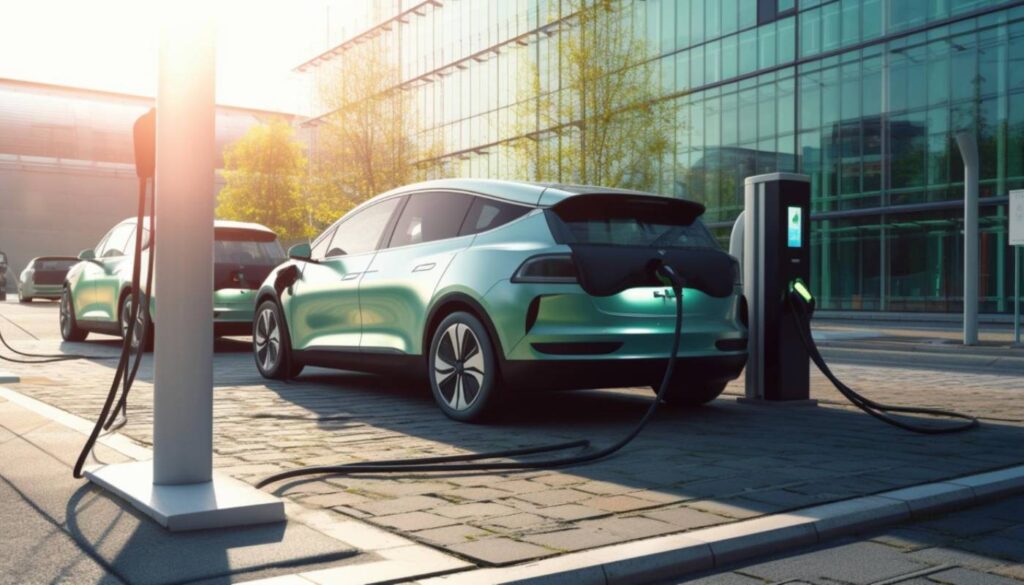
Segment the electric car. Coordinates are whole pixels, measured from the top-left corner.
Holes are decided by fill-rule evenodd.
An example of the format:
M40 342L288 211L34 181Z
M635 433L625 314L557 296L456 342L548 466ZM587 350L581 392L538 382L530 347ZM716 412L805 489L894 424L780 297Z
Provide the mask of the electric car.
M80 261L69 270L61 292L60 327L63 339L70 341L83 341L91 331L122 336L127 330L131 312L131 287L137 218L129 218L117 224L106 234L95 248L83 250L78 257ZM256 293L261 282L274 267L285 260L284 250L273 231L259 224L219 220L214 223L214 335L248 335L251 331ZM143 256L141 260L143 287L149 256L149 219L143 223ZM148 311L140 311L135 332L142 332L142 319L154 319L156 296L155 291ZM153 330L149 327L150 340Z
M281 379L297 376L305 365L426 378L441 410L452 419L472 422L493 412L503 394L519 391L657 385L663 376L674 333L676 305L672 289L656 281L614 292L624 269L641 274L658 258L668 257L685 278L683 336L667 401L695 406L715 399L745 365L747 332L737 261L721 249L699 218L705 208L697 203L644 193L595 187L486 180L452 179L415 184L384 193L351 210L309 244L292 246L289 260L274 270L259 289L253 332L254 361L263 377Z
M18 290L19 301L23 303L30 303L36 298L59 300L62 293L63 283L70 268L79 261L73 257L50 256L33 258L21 273Z

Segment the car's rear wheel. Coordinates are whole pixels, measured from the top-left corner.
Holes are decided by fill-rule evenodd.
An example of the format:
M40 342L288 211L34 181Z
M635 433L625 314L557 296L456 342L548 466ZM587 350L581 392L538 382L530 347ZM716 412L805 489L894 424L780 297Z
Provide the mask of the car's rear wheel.
M255 362L259 371L265 378L282 380L291 378L300 374L304 366L295 360L291 351L289 335L277 303L273 301L265 301L257 309L253 327L253 349Z
M689 380L674 378L671 382L663 398L666 403L674 406L691 407L701 406L718 398L725 389L727 382L714 382L695 380ZM656 384L653 389L656 393L659 388Z
M485 327L474 315L464 312L455 312L443 319L434 332L429 352L428 370L432 393L441 410L449 417L464 422L475 422L483 419L493 412L500 398L501 386L496 355L493 344Z
M30 303L33 301L33 297L23 295L23 294L19 289L19 302L22 303Z
M152 348L152 341L154 337L152 323L149 318L149 312L145 303L145 297L140 294L140 299L142 304L137 314L134 328L132 332L131 348L135 352L139 347L141 343L146 350ZM122 339L126 337L128 332L128 326L131 320L132 306L132 296L129 292L122 301L119 320Z
M82 341L86 339L88 332L78 326L74 313L72 298L70 290L65 287L61 297L59 311L59 321L62 338L66 341Z

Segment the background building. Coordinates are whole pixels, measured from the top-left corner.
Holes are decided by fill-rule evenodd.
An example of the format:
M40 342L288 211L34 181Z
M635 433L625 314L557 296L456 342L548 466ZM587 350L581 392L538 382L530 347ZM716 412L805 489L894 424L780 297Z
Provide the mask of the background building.
M989 314L1012 313L1012 252L1007 245L1007 192L1024 186L1024 1L994 0L622 0L622 13L647 49L641 60L656 68L660 98L677 106L671 153L660 161L656 190L706 203L706 220L723 239L742 204L743 177L771 171L796 171L812 176L814 278L821 308L834 310L934 313L959 313L962 302L962 163L953 135L961 127L976 131L981 153L981 310ZM296 68L309 74L312 117L304 123L316 153L318 125L330 110L321 90L361 48L384 52L401 72L394 85L409 93L422 122L414 129L422 140L441 148L431 154L434 175L516 177L507 145L527 133L539 140L559 140L517 114L523 102L560 90L559 45L579 0L349 0L327 12L325 50ZM523 86L523 71L532 67L540 83Z
M137 194L132 131L135 120L153 106L153 98L20 81L0 79L0 248L9 256L8 291L14 293L14 281L31 258L43 255L77 255L80 250L94 246L111 226L136 212ZM290 121L290 115L242 108L218 106L216 121L218 169L224 165L219 153L261 119L283 116ZM218 177L215 189L220 190L222 182Z

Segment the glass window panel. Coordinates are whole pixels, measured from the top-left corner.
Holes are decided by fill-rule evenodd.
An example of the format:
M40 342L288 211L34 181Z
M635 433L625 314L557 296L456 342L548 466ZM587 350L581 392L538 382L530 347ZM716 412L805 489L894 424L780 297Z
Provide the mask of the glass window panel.
M826 128L833 126L839 121L840 115L840 94L839 71L837 67L821 71L822 91L822 116L821 125Z
M1008 26L1008 37L1007 50L1011 60L1009 68L1008 88L1010 91L1024 89L1024 21L1020 21L1012 24Z
M742 122L739 126L739 139L741 143L755 141L757 138L757 88L753 88L739 93L739 118Z
M676 47L682 49L690 46L690 6L691 0L676 0L677 7L676 16Z
M758 89L758 135L760 140L764 140L775 135L776 131L777 112L776 107L776 89L774 83L762 84Z
M800 45L800 50L801 56L806 56L815 54L821 51L821 8L801 12L799 28L801 32Z
M795 8L795 0L778 0L777 5L777 12L782 13L791 10Z
M819 73L806 74L800 78L800 95L799 99L800 117L800 127L803 129L809 129L818 127L821 122L820 102L821 98L821 88L822 86Z
M722 79L721 72L721 41L714 41L705 44L705 83L714 83Z
M706 148L719 148L721 145L721 111L720 98L711 98L704 101L703 109L705 118L705 144Z
M905 189L925 186L925 160L927 145L925 122L925 115L922 111L904 114L891 116L889 122L889 142L892 154L889 160L890 168L890 184L893 189ZM901 194L901 202L912 202L919 198ZM898 200L894 198L894 203Z
M739 74L742 75L755 71L757 67L757 29L751 29L740 33L739 50L740 48Z
M775 65L776 53L776 27L775 23L771 23L758 28L759 50L759 67L763 69L771 67Z
M675 65L676 67L676 86L677 90L683 90L690 87L689 70L690 58L688 50L687 52L681 52L676 55Z
M738 97L736 93L725 94L721 99L722 115L722 121L721 142L723 146L732 146L738 144L738 126L737 122L738 110Z
M918 26L924 23L927 15L927 8L926 4L929 0L900 0L889 3L889 32L894 32Z
M704 84L704 59L705 47L701 45L690 50L690 87L695 88Z
M659 59L660 65L660 82L664 93L673 93L676 87L675 72L676 67L675 63L677 55L674 54L663 57Z
M790 133L795 131L795 80L792 78L782 80L777 83L777 108L778 133Z
M928 20L931 21L946 18L949 14L949 0L928 0Z
M841 42L844 47L859 42L860 38L860 0L842 0L841 5Z
M928 103L932 105L936 104L945 103L949 100L949 84L950 48L948 43L944 41L939 41L928 44L927 76L928 82Z
M862 64L862 114L864 118L880 115L882 108L882 93L881 72L882 64L881 57L874 57L863 60Z
M661 4L660 29L660 47L662 52L668 52L674 50L676 41L675 28L676 21L675 14L676 2L663 0Z
M755 25L757 18L757 0L739 0L739 28L744 29Z
M797 168L796 164L795 147L795 136L791 134L779 136L777 149L779 154L778 161L779 172L796 172Z
M822 43L821 47L822 51L828 51L833 50L839 47L841 34L840 27L840 5L837 1L822 7Z
M953 49L951 57L951 71L955 72L957 79L974 80L977 74L976 51L976 41L973 33L952 38L951 44ZM951 88L951 96L954 101L970 101L974 99L976 90L973 83L952 83Z
M728 79L736 76L738 69L738 52L739 35L732 35L722 39L721 52L721 67L722 79Z
M711 0L705 5L706 38L710 39L717 38L722 34L722 4L721 0Z
M690 43L695 44L701 42L705 39L704 23L705 5L705 0L691 0L690 31Z
M739 26L738 4L738 0L719 0L721 7L721 30L723 34L728 34L737 31Z
M842 88L840 93L841 105L841 119L845 121L855 119L860 117L860 86L861 80L859 63L852 63L843 65L840 72Z
M881 35L882 31L883 16L882 11L882 0L863 0L863 6L861 14L861 29L862 33L861 40L866 41L877 37Z
M778 21L777 26L777 37L778 63L787 63L795 60L795 52L796 40L795 27L796 17L791 17Z

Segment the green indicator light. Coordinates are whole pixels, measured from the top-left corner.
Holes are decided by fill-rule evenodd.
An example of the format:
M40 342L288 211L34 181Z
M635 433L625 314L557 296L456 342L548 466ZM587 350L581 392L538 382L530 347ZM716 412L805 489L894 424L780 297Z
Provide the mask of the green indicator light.
M813 296L808 289L804 283L800 280L795 280L791 285L791 289L794 290L800 294L806 302L810 303L813 299Z

